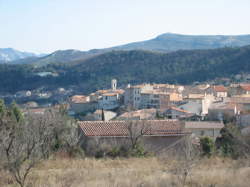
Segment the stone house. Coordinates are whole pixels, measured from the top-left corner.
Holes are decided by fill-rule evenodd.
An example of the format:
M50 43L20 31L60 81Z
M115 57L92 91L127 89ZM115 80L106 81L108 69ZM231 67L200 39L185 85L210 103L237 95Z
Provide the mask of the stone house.
M203 94L189 94L188 98L185 98L184 102L182 104L178 105L178 109L179 108L183 110L187 111L194 114L204 116L208 114L208 110L211 105L212 104L214 100L214 96L210 94L206 94L206 92L203 96Z
M191 113L182 109L177 108L177 107L172 106L167 109L163 110L160 111L160 113L161 115L169 119L174 119L185 118L195 115Z
M133 86L132 86L129 84L125 90L124 99L124 103L126 107L134 108L135 109L139 109L141 104L141 93L147 91L153 91L153 86L149 84L144 84Z
M250 95L250 84L238 84L236 85L232 85L231 84L230 89L229 92L230 90L230 94L231 96L238 95Z
M190 131L192 132L193 136L201 137L203 136L207 136L215 139L220 136L220 131L224 126L224 124L220 122L208 121L186 121L185 124L185 128Z
M98 108L101 109L108 110L112 110L117 108L122 104L123 94L124 94L124 90L120 89L117 89L117 83L116 79L113 79L111 82L111 89L105 90L98 90L97 92L90 94L91 101L92 100L94 100L98 102Z
M116 113L111 111L101 110L99 110L99 109L94 112L95 113L88 114L82 119L85 121L108 121L115 118L117 115Z
M224 98L228 96L228 92L227 88L222 85L217 85L209 87L206 91L208 92L206 93L211 93L217 98Z
M170 95L167 93L163 92L159 92L152 90L154 91L145 91L141 92L141 97L139 105L139 108L159 108L157 109L163 108L167 108L170 104Z
M126 112L117 117L116 120L151 120L155 119L157 111L158 110L151 108L153 109L146 109L138 110L134 111Z
M130 144L131 138L134 138L140 135L141 139L140 140L146 149L156 152L160 152L177 143L184 137L191 134L187 131L186 131L182 122L175 120L150 120L146 121L142 120L137 120L133 121L110 121L106 122L100 121L101 122L93 121L79 121L80 132L83 136L82 137L82 145L87 152L92 151L90 150L99 146L111 146L109 147L126 145Z
M93 111L97 109L97 102L93 101L90 101L90 100L89 96L79 95L73 95L69 100L69 105L70 105L69 109L69 113L72 114L76 114L85 113Z

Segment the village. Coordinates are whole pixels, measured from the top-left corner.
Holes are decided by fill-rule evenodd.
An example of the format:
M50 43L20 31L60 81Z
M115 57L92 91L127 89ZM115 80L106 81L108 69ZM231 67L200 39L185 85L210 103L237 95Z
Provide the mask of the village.
M125 88L119 88L117 79L112 79L110 89L98 90L88 95L70 95L64 90L57 91L65 93L64 100L62 99L62 105L66 108L68 115L78 120L80 128L85 136L90 137L106 137L110 138L126 136L126 132L124 132L124 124L134 121L141 123L149 123L151 128L150 136L158 137L154 144L161 145L159 138L164 138L164 145L167 145L166 137L171 139L184 136L190 135L198 141L200 137L207 136L215 140L220 136L220 132L226 122L234 122L240 126L243 134L247 134L250 130L250 84L232 84L229 86L204 84L183 86L181 85L159 84L148 84L132 85L128 84ZM23 106L23 111L38 114L43 114L48 108L59 108L60 104L45 106L41 107L36 102L28 102Z

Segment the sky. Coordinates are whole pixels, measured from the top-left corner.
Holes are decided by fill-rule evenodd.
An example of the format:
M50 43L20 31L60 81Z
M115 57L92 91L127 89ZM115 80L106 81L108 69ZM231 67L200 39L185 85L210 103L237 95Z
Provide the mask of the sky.
M250 0L0 0L0 48L5 48L9 47L24 51L40 53L49 53L56 50L71 49L86 50L110 47L137 41L141 41L151 39L161 34L169 32L183 34L215 35L216 34L227 35L250 34Z

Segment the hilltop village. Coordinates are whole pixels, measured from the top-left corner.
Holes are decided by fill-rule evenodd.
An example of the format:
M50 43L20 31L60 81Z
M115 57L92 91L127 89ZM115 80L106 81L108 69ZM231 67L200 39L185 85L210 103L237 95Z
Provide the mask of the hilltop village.
M232 84L229 86L204 84L184 86L180 85L160 84L146 84L132 85L128 84L125 88L120 88L117 79L112 79L110 89L98 90L88 95L79 95L65 96L65 100L62 101L62 105L66 108L68 115L72 116L83 123L92 121L92 123L96 122L110 124L116 121L127 121L136 120L153 121L164 120L169 122L180 123L197 137L202 136L209 136L215 139L220 135L220 131L224 126L224 122L236 119L236 123L242 127L242 131L247 131L250 124L250 84ZM40 107L34 102L27 102L23 107L24 112L30 112L39 114L43 114L48 108L58 108L60 105ZM64 92L64 90L58 90Z

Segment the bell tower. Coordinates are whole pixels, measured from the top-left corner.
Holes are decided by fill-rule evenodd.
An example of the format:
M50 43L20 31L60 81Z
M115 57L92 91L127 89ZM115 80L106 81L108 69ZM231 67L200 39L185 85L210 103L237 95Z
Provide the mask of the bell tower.
M117 80L116 79L112 79L111 84L111 86L112 90L116 90L117 86Z

